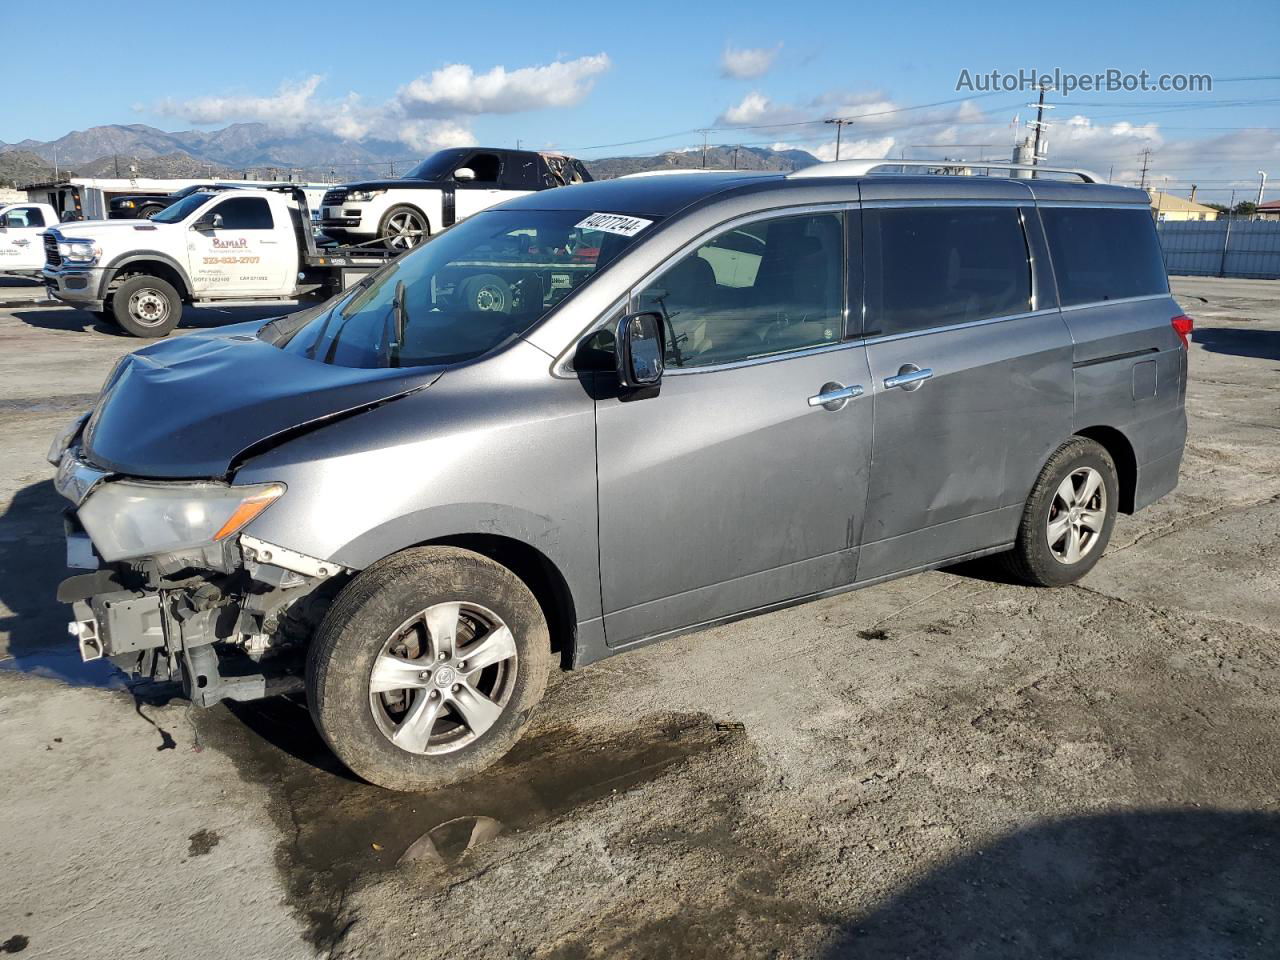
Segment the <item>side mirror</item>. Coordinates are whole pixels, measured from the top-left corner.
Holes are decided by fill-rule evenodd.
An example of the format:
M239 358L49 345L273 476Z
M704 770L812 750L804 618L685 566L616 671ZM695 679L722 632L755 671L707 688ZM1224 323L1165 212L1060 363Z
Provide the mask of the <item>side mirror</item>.
M655 386L660 383L664 370L666 346L666 332L663 317L659 313L647 312L626 315L618 321L615 338L616 348L616 367L619 383L624 388L639 388Z
M461 182L472 181L476 179L475 171L471 168L467 167L462 167L454 170L454 179Z
M200 218L193 224L192 229L199 230L213 230L223 228L223 219L221 215L217 213L211 213Z

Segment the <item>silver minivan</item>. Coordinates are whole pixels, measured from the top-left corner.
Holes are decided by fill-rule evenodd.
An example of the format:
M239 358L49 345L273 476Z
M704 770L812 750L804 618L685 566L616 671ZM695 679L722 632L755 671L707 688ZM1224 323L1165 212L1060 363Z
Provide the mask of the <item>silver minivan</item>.
M142 679L179 682L198 705L302 692L333 751L362 778L397 790L431 789L480 771L508 751L530 719L554 663L570 669L675 634L984 555L1000 554L1025 582L1052 587L1080 579L1104 553L1117 514L1137 511L1175 488L1186 435L1184 403L1190 323L1171 297L1146 194L1090 177L905 175L846 160L791 173L709 173L631 177L538 193L479 213L402 257L331 302L280 319L199 332L137 350L114 368L93 410L55 439L56 486L73 504L66 517L69 564L89 570L60 585L84 658L106 657Z

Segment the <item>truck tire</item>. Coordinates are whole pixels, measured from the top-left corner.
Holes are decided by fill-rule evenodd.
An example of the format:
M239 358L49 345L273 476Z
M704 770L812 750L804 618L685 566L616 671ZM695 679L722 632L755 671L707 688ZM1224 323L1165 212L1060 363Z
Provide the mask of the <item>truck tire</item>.
M471 311L484 312L510 313L513 308L513 294L510 284L497 275L483 274L467 279L461 286L460 294L464 309Z
M1015 577L1031 585L1044 586L1064 586L1075 582L1088 573L1101 557L1109 541L1116 517L1118 501L1118 475L1112 458L1099 443L1077 435L1064 443L1047 461L1027 500L1014 549L1004 556L1006 567Z
M308 650L306 678L309 709L320 732L335 753L352 771L370 782L396 791L428 791L462 780L491 766L516 743L544 692L551 659L549 632L541 607L525 583L504 566L484 556L454 547L417 547L395 554L364 570L342 589L321 624Z
M378 235L387 249L404 251L413 248L430 236L429 222L424 214L416 208L408 205L398 205L389 209L383 217L379 226Z
M112 310L117 324L126 332L134 336L144 338L159 338L167 336L180 322L182 310L182 300L175 288L165 280L152 276L140 275L127 278L112 294Z

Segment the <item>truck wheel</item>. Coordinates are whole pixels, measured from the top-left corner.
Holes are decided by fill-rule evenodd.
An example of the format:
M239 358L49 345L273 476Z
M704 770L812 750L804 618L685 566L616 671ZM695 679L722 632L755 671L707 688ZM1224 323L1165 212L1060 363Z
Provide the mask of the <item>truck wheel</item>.
M402 791L429 791L477 774L501 758L517 741L544 692L551 658L548 629L540 605L527 586L508 569L483 555L452 547L418 547L396 554L363 571L340 592L308 649L307 688L310 710L318 729L338 757L354 772L375 785Z
M429 236L429 227L425 216L415 208L403 205L393 207L385 214L379 228L378 235L388 249L399 250L406 250L416 246Z
M1072 437L1049 458L1027 500L1014 549L1004 557L1010 572L1027 583L1040 586L1061 586L1075 582L1089 572L1103 554L1112 532L1118 504L1118 479L1113 459L1099 443L1083 437Z
M136 337L155 338L167 336L177 325L181 318L182 302L178 293L171 284L159 278L144 275L130 277L114 290L112 297L112 310L116 321L124 331Z
M464 308L469 311L510 313L513 306L512 290L509 284L499 276L490 274L470 278L462 284L461 295Z

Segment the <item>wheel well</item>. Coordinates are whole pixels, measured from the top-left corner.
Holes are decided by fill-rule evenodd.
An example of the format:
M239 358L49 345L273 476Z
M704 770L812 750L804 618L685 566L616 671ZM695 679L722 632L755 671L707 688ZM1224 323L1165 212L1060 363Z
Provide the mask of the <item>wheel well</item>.
M556 566L539 550L520 541L499 535L469 534L445 537L429 541L425 545L443 545L459 547L484 555L508 568L527 585L538 601L548 625L552 651L559 655L563 666L567 668L571 663L576 627L576 615L572 596L567 583Z
M171 265L159 260L140 260L127 263L117 268L108 285L108 295L114 292L119 285L131 277L140 275L151 276L164 280L172 285L184 301L189 301L190 295L185 279L180 272Z
M1103 446L1110 455L1116 466L1119 488L1119 512L1130 514L1134 513L1137 481L1137 467L1136 456L1129 440L1123 433L1113 427L1101 426L1095 426L1077 431L1077 435L1093 440Z

